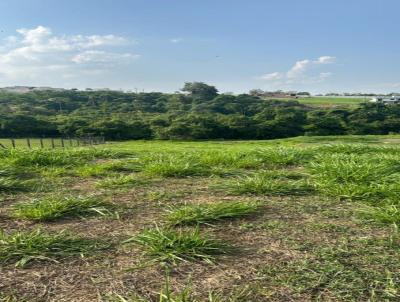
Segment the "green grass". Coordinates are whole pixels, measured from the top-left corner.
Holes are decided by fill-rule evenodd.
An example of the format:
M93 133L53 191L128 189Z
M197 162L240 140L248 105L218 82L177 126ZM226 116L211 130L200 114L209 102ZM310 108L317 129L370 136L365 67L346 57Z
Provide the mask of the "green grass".
M220 221L226 219L230 219L248 216L255 213L260 207L260 203L250 202L217 202L219 203L209 204L185 205L185 206L169 210L167 217L167 220L170 225L183 225L204 224L208 224Z
M110 247L110 243L98 240L81 238L69 235L64 232L53 234L46 233L40 230L24 231L6 233L3 231L0 232L0 264L8 264L12 263L22 267L31 262L42 261L56 261L71 257L81 257L86 255L90 255L97 251L105 249Z
M316 160L310 163L308 168L312 176L314 184L317 190L326 195L352 200L381 201L384 199L398 199L400 196L400 170L398 162L400 156L384 155L378 153L374 154L361 154L363 155L340 153L334 153L330 154L324 154L317 157Z
M217 255L225 254L231 249L229 245L221 241L209 237L205 235L201 235L199 229L189 230L185 231L172 229L163 229L156 227L157 228L147 230L136 236L125 241L125 243L133 242L143 247L147 256L154 261L165 263L175 264L182 261L204 261L210 263L214 262Z
M93 148L72 148L48 150L0 150L0 215L3 232L0 239L0 267L5 276L1 290L4 297L15 297L16 301L34 301L48 284L48 279L40 278L31 283L31 277L46 270L52 272L55 281L66 276L80 280L80 292L68 292L58 283L52 283L50 291L42 297L48 300L101 299L116 292L120 294L110 301L287 301L400 301L400 259L398 255L400 240L397 230L400 220L399 210L400 192L400 135L378 136L300 137L266 141L137 141L115 142ZM115 251L107 251L107 257L93 257L83 263L79 259L112 246L109 241L76 237L73 232L82 232L83 224L85 232L97 237L124 238L128 232L139 233L125 241L126 245ZM171 287L162 291L163 277L161 268L152 266L157 263L171 268ZM122 213L122 209L129 211L118 219L78 219L92 215ZM251 293L235 300L231 293L249 287ZM28 270L16 270L12 264L24 265L35 262ZM133 260L136 269L122 274ZM45 231L29 231L38 223ZM78 196L93 196L100 188L101 198ZM220 261L222 265L214 266L206 263ZM163 227L146 229L152 223ZM69 235L59 231L65 227L70 231ZM103 200L113 200L113 204L102 204ZM105 273L94 279L99 269ZM187 279L193 286L186 290ZM54 262L68 260L64 265Z
M12 211L12 215L17 218L38 221L50 221L68 217L79 217L91 215L105 215L110 213L110 211L114 206L108 202L102 201L101 199L94 197L55 196L52 196L37 200L26 203L19 203L14 206Z
M306 293L312 301L398 301L400 294L399 277L397 273L392 274L388 271L396 268L396 260L381 253L381 247L360 245L360 242L343 242L331 247L315 247L312 254L301 259L282 263L275 267L266 267L262 272L262 276L269 281L270 286L276 285L283 286L290 296L295 296Z
M369 207L362 207L359 212L359 216L364 219L369 220L371 220L379 223L388 224L394 224L399 225L400 223L400 212L399 205L389 204L377 207L367 206Z
M148 183L148 181L146 177L142 175L139 175L131 174L129 175L118 175L110 177L100 180L96 183L96 187L105 189L120 188L126 188L144 185Z
M86 148L80 148L76 149L56 149L52 150L44 149L26 150L22 149L0 150L0 160L1 160L15 167L33 167L60 166L77 166L98 158L114 158L121 155L106 149Z
M361 98L340 97L311 97L309 98L300 98L296 100L300 102L300 103L314 105L331 105L329 106L336 105L357 105L361 103L369 100L371 98L367 98L359 97Z
M27 191L30 187L26 181L21 180L8 177L0 177L0 193L9 193L21 191Z
M78 177L82 177L86 178L91 177L108 176L114 172L124 172L129 170L124 166L123 162L105 162L107 163L90 164L86 164L88 165L81 166L75 169L75 173Z
M288 173L281 173L277 171L261 171L248 176L239 177L234 181L229 181L225 186L229 191L230 193L238 195L246 194L263 195L274 195L278 196L285 195L303 195L310 194L313 190L309 183L298 174Z
M281 100L294 101L298 101L299 103L311 105L322 106L355 106L361 103L368 101L370 98L358 97L359 98L345 97L303 97L305 98L291 99L278 99Z
M28 149L28 147L27 140L24 138L14 139L16 148L23 148ZM78 143L76 139L71 139L71 141L65 138L64 143L64 147L75 147L79 144ZM41 138L31 138L30 141L31 144L31 148L41 148L40 139ZM0 139L0 143L7 148L12 148L12 144L11 139L1 138ZM43 140L43 147L46 148L52 148L51 138L46 138L44 139ZM61 139L57 138L58 139L54 139L54 144L55 148L62 148L62 146Z
M179 178L191 176L206 176L211 174L210 168L198 162L195 157L185 154L157 154L144 158L144 163L143 172L151 176L166 177L175 177Z
M14 169L8 166L3 164L0 168L0 193L12 193L21 192L32 191L38 188L38 181L34 180L27 180L28 174L29 173L25 173L23 169Z

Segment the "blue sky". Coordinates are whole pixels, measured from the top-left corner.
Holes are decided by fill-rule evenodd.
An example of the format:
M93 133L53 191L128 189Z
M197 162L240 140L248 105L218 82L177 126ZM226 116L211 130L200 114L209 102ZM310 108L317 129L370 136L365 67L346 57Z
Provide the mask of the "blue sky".
M185 81L203 81L216 86L220 91L245 92L253 88L269 90L281 89L310 91L314 93L335 91L342 92L383 92L400 91L400 21L399 16L400 0L337 0L333 1L315 0L206 0L199 1L165 0L0 0L0 86L17 85L91 88L136 89L147 91L174 91L180 89Z

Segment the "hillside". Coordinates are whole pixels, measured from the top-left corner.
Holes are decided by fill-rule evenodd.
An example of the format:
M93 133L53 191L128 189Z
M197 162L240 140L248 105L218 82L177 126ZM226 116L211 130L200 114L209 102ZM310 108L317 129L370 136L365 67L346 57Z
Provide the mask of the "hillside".
M34 91L26 93L0 93L0 137L85 136L105 136L108 140L123 139L268 139L308 135L378 134L385 134L398 132L400 128L400 105L390 105L362 103L357 106L344 106L346 99L311 98L295 100L284 100L266 99L245 94L235 96L218 93L216 88L202 83L186 83L181 92L169 94L155 92L151 93L127 93L111 91L76 91L72 90L58 91ZM359 100L351 99L353 103Z

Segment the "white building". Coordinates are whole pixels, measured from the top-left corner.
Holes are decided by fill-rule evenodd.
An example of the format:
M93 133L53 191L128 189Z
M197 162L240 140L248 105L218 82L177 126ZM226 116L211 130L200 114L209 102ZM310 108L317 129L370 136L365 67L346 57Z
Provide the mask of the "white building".
M370 102L375 103L393 104L397 104L400 103L400 96L390 96L392 97L386 96L379 96L371 99Z

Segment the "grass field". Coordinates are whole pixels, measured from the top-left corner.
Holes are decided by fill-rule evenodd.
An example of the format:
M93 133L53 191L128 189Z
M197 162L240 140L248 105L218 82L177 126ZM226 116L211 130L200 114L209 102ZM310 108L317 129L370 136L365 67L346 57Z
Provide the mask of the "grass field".
M0 150L0 301L162 301L166 302L213 301L400 301L400 235L397 227L400 221L400 136L387 136L303 137L266 141L209 141L201 142L139 141L117 142L91 147Z
M28 148L28 144L26 139L22 138L18 139L14 139L16 148ZM0 138L0 144L7 148L9 148L13 147L12 144L11 139L5 138ZM65 139L64 142L64 147L69 147L74 146L76 147L78 143L76 139L70 139L72 140ZM40 140L39 138L32 138L31 137L30 142L32 148L37 148L41 147ZM52 140L48 138L44 138L46 139L42 139L44 149L45 148L52 148ZM54 147L58 148L63 146L62 145L61 139L58 138L53 140L54 144Z
M13 140L9 138L0 138L0 149L11 148L23 148L27 149L32 148L41 148L45 149L62 148L78 147L88 145L92 145L104 143L103 139L98 137L92 137L94 138L87 137L82 138L52 138L54 139L48 138L30 138L29 140L25 138L17 138Z
M348 107L351 106L355 106L363 102L369 101L371 99L369 98L365 98L359 97L361 98L341 97L305 97L307 98L289 99L286 100L295 100L303 104L313 105L318 106L344 106Z

